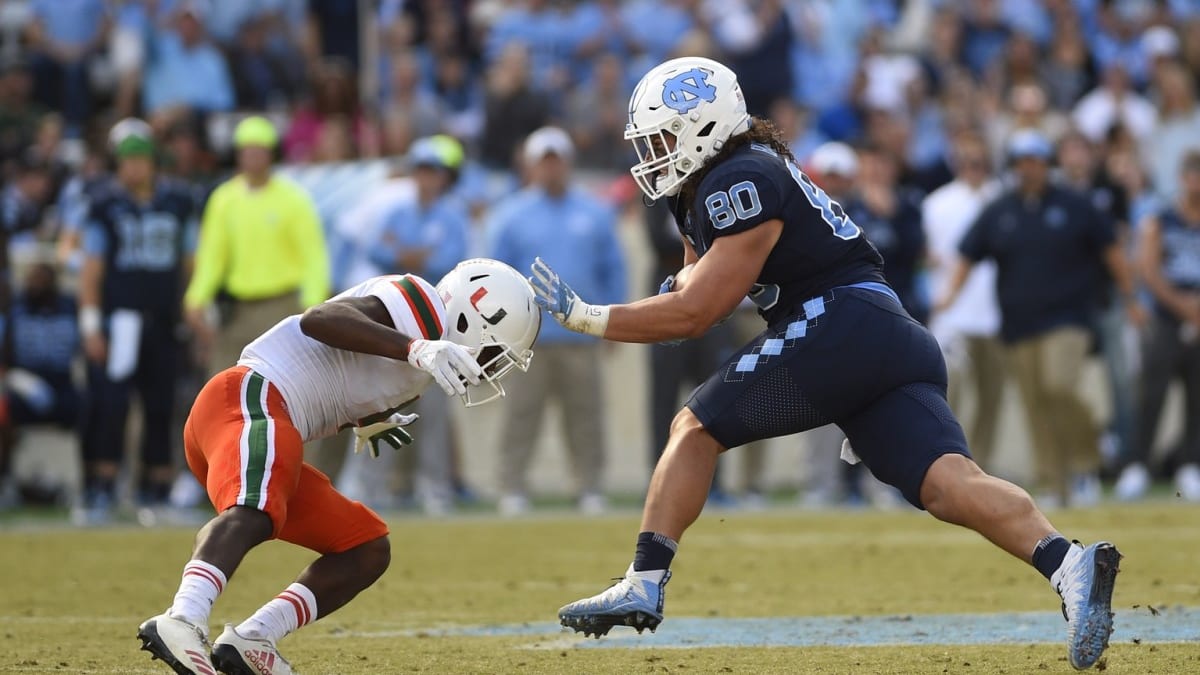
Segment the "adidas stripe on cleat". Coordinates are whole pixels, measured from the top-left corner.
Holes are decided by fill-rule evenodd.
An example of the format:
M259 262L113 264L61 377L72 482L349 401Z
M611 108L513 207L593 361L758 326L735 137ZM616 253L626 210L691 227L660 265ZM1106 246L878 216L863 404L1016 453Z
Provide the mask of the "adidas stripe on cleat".
M209 647L205 630L180 619L163 614L146 620L139 627L137 636L142 642L141 649L150 653L152 660L161 660L179 675L217 675L217 671L208 654Z
M614 626L629 626L641 633L647 628L654 632L663 619L664 588L671 575L670 570L634 571L631 565L623 577L603 592L593 597L580 600L565 606L559 610L560 625L583 633L588 637L600 637L607 634Z
M243 636L231 624L227 624L223 632L213 643L213 662L218 671L226 675L294 675L289 662L280 655L274 643L266 639Z

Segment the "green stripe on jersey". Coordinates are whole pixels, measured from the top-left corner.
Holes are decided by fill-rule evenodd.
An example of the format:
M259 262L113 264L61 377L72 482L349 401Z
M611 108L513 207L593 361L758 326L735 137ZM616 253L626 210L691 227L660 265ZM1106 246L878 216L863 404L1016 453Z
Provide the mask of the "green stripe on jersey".
M421 288L406 276L400 278L397 285L406 296L414 309L421 329L426 339L436 340L441 338L442 328L435 309L430 302Z

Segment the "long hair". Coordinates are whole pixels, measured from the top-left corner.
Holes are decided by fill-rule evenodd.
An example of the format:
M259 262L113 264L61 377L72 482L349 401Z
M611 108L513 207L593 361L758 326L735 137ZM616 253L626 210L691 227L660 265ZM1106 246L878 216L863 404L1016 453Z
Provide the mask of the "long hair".
M769 120L757 117L752 117L750 127L747 131L730 137L718 152L706 160L704 164L684 182L679 192L680 202L686 208L691 209L695 195L695 191L705 177L711 170L744 146L754 143L759 143L769 146L782 157L794 161L794 156L788 144L777 127Z

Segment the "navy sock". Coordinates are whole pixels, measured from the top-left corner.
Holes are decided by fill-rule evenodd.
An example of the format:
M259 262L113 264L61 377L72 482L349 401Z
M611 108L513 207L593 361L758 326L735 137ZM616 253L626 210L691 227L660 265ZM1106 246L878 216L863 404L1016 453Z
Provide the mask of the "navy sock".
M641 532L638 536L635 556L632 568L636 571L668 569L677 550L678 544L667 536L651 532Z
M1035 568L1049 580L1053 574L1061 565L1071 545L1069 541L1060 534L1055 532L1048 535L1038 542L1032 556L1032 562Z

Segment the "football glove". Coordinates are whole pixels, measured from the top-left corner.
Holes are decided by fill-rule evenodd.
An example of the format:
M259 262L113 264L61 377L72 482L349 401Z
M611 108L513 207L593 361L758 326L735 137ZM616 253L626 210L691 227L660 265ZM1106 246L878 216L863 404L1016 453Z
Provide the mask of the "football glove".
M410 343L408 361L413 366L432 375L434 379L447 395L463 395L466 391L466 386L479 384L483 375L482 369L477 362L473 350L449 341L416 339Z
M606 328L610 311L608 305L591 305L582 301L574 291L540 258L536 258L531 267L532 275L529 280L535 292L535 302L550 313L561 324L571 331L602 337Z
M385 443L397 450L414 442L414 437L404 427L417 420L419 416L415 414L407 414L395 413L380 422L353 428L355 437L354 452L358 453L365 447L369 448L369 452L373 458L378 458L380 454L380 444Z

